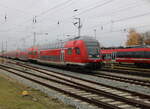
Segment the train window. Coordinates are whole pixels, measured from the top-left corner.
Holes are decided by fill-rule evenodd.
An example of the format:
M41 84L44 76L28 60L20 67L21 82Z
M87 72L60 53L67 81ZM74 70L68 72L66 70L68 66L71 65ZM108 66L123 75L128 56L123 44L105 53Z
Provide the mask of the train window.
M91 55L98 55L99 53L99 49L98 48L88 47L87 46L88 50L88 54Z
M28 52L29 55L32 55L32 52Z
M72 48L68 48L68 54L71 55L72 53Z
M33 55L36 55L37 53L37 51L33 51Z
M117 57L124 58L143 58L147 56L149 56L149 54L143 51L136 51L132 52L119 52L117 53Z
M111 54L106 54L105 59L111 59Z
M119 58L123 57L123 53L121 52L117 52L117 57Z
M86 45L89 46L96 46L94 47L99 46L99 43L97 42L86 42Z
M106 55L107 54L103 54L102 57L102 59L105 59Z
M150 58L150 52L146 51L144 53L143 59L145 57L146 58Z
M140 51L139 58L144 58L145 56L145 52L144 51Z
M140 54L140 52L136 51L138 52L133 52L132 57L135 58L139 58Z
M80 48L76 47L75 49L75 53L79 55L80 53Z

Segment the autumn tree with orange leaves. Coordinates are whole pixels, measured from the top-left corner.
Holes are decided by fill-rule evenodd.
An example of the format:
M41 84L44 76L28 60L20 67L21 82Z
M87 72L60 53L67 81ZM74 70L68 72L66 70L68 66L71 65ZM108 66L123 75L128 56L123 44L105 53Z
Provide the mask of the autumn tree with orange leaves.
M140 34L135 31L134 29L130 29L129 32L128 39L126 43L126 46L131 46L142 45L143 44L143 40Z

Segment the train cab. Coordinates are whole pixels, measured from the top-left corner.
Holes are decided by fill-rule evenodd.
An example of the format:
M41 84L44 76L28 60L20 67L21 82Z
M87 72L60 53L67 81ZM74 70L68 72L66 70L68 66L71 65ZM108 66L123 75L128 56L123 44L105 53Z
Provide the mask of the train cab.
M83 66L87 68L92 68L96 69L101 67L101 62L100 49L99 42L96 40L90 37L78 37L78 38L70 40L69 42L68 40L64 46L65 50L65 58L66 64L71 65L78 65Z
M28 60L31 61L36 61L39 56L38 49L37 47L31 47L33 48L28 48Z

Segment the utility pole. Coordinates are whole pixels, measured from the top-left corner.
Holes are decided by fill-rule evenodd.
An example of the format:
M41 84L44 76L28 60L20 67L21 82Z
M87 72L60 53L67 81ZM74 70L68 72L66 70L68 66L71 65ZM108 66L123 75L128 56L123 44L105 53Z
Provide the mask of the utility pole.
M78 24L78 35L80 38L81 33L81 29L82 27L81 22L81 18L74 18L78 20L78 22L75 22L74 25Z
M94 29L94 34L96 40L96 31L98 30Z
M4 57L3 59L4 55L4 51L3 42L2 40L2 44L1 48L2 46L1 51L2 57L1 62L3 65L4 61Z
M36 41L36 32L32 33L34 34L33 43L33 47L35 47Z
M33 47L35 47L36 43L36 32L34 32L33 35L34 35L33 42ZM33 24L36 24L37 22L36 16L33 16Z
M6 43L6 50L5 50L7 53L7 40Z
M4 53L3 42L2 40L2 46L1 50L2 56L3 58Z
M82 19L78 18L79 22L78 20L79 23L78 28L78 35L80 38L81 30L81 20Z
M82 27L81 22L81 18L73 16L76 18L73 18L78 20L78 22L72 23L76 26L77 23L78 25L78 37L82 36L81 35L81 29ZM75 9L72 11L77 12L78 12L78 9Z

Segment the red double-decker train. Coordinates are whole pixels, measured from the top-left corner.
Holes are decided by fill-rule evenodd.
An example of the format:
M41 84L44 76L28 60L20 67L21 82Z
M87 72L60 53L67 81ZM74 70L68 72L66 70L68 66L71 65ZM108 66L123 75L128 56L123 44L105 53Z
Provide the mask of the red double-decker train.
M99 42L91 37L77 37L64 41L59 41L55 43L51 44L46 44L42 46L19 50L7 52L2 55L8 58L14 58L27 61L37 61L37 62L53 64L57 65L70 66L82 67L92 69L99 69L101 66L102 58L101 60L100 47Z
M118 48L112 48L102 49L101 51L103 62L105 62L106 63L112 61L110 62L125 63L132 63L139 67L148 66L150 66L150 46L136 46L138 47Z

